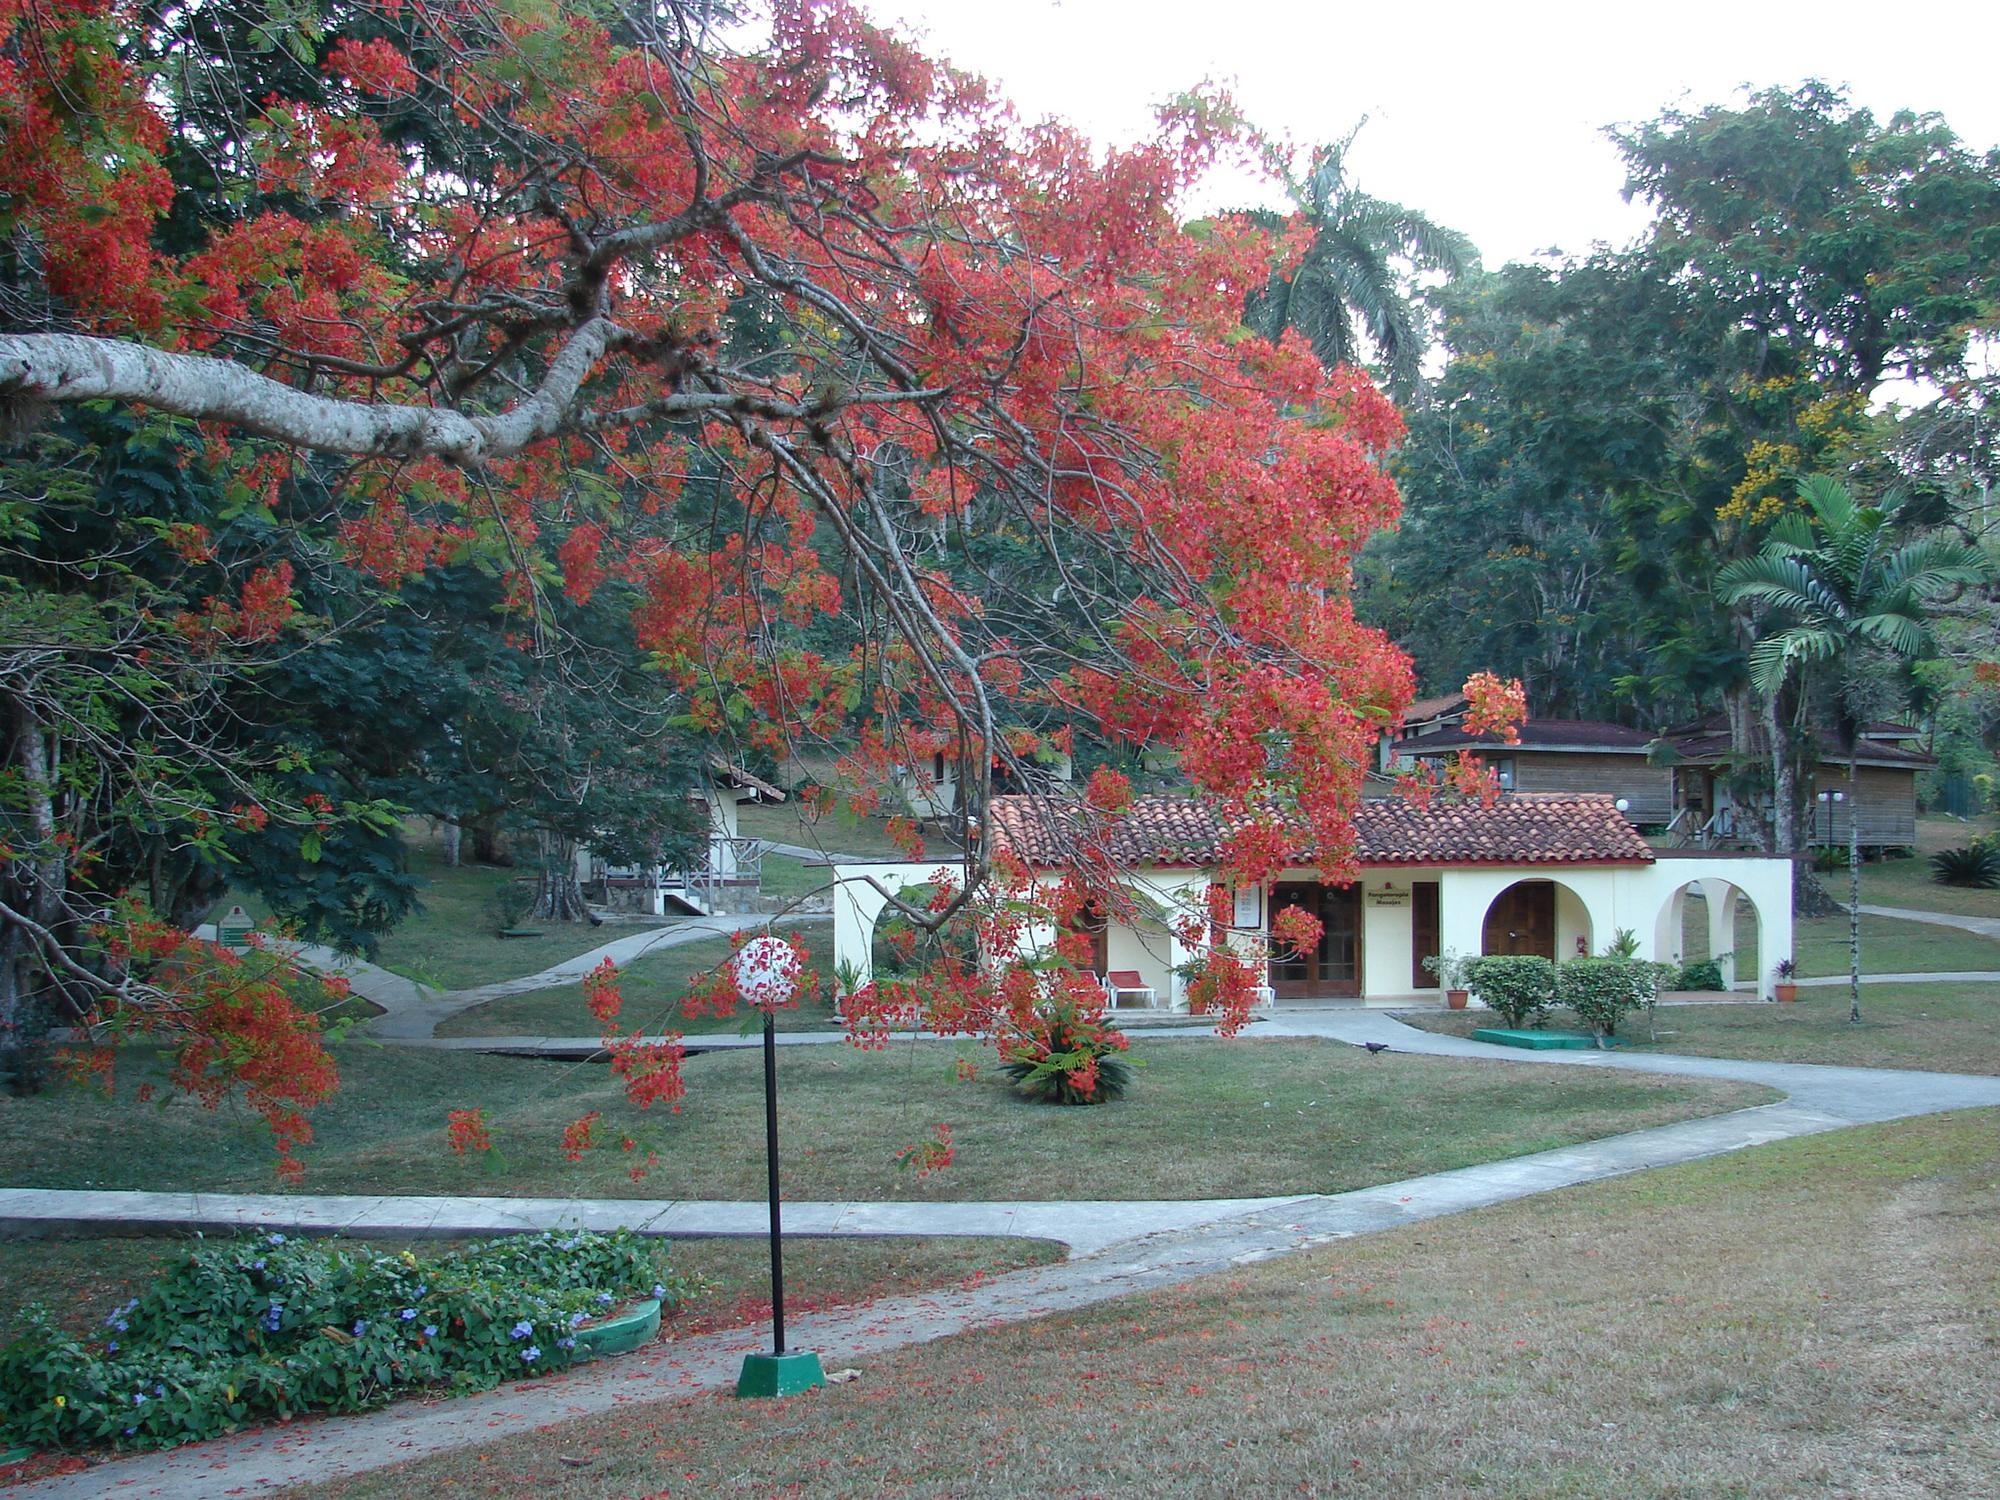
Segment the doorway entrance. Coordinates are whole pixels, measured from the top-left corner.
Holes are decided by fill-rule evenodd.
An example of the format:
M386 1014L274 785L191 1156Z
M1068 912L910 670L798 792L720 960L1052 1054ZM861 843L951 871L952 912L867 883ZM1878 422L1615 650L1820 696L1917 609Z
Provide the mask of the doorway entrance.
M1361 892L1358 884L1343 888L1322 886L1316 882L1280 882L1274 887L1271 904L1272 916L1289 908L1301 908L1319 919L1323 933L1315 950L1306 954L1287 952L1274 953L1270 967L1270 983L1276 997L1285 999L1354 998L1361 994Z
M1482 932L1482 953L1489 955L1537 955L1554 961L1556 954L1555 882L1531 880L1515 883L1500 894L1487 911Z

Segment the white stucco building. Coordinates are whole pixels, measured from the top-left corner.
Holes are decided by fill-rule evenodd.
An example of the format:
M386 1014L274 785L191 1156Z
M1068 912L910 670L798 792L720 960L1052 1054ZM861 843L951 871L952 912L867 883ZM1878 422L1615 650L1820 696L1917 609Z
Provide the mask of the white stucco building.
M1751 980L1768 996L1777 962L1792 954L1791 861L1745 854L1653 850L1606 796L1511 794L1490 808L1442 798L1422 810L1395 798L1367 802L1356 816L1360 878L1348 886L1322 886L1310 869L1294 869L1268 885L1232 891L1233 923L1217 935L1261 952L1275 911L1304 905L1325 930L1316 952L1273 956L1266 981L1278 1000L1354 999L1389 1006L1437 999L1439 986L1422 961L1434 954L1538 953L1557 961L1603 951L1622 930L1636 935L1638 957L1679 962L1689 900L1705 899L1708 954L1718 956L1725 984ZM1093 930L1099 973L1134 972L1164 1007L1186 1009L1187 969L1202 956L1174 931L1175 914L1201 911L1224 831L1208 808L1188 797L1140 798L1111 830L1112 853L1146 914ZM835 911L835 962L867 983L875 923L894 891L933 883L941 865L930 863L839 866ZM1017 796L994 801L989 835L1054 881L1075 841L1064 836L1069 803ZM1735 952L1738 914L1746 905L1756 918L1755 952ZM1030 933L1031 944L1052 945L1056 932Z

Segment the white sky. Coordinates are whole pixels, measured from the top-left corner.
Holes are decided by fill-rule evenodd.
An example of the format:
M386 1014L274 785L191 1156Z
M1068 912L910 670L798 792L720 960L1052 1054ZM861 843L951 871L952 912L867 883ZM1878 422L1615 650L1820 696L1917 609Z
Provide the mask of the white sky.
M1874 0L1870 3L1682 0L1674 4L1597 3L1374 5L1236 0L866 0L879 18L900 20L929 38L928 50L998 82L1024 116L1063 115L1101 143L1128 143L1150 130L1152 103L1209 78L1229 86L1254 122L1305 143L1339 138L1364 114L1370 118L1349 159L1361 189L1405 204L1472 236L1489 268L1555 246L1583 252L1596 240L1622 244L1644 227L1645 212L1621 199L1622 170L1602 126L1651 118L1665 105L1725 102L1740 85L1791 87L1809 76L1852 86L1852 98L1884 118L1901 107L1940 113L1969 147L2000 145L2000 4L1993 0ZM1219 183L1203 209L1238 205L1244 192Z

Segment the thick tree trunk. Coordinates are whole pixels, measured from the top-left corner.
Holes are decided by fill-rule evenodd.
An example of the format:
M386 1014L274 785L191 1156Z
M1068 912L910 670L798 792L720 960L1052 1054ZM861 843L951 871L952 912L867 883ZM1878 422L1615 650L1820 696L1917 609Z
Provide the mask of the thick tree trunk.
M36 926L53 931L62 926L68 867L56 838L58 824L53 788L53 749L46 729L26 702L16 699L12 706L7 763L17 777L16 797L26 836L26 854L1 865L0 889L10 906ZM12 1092L30 1092L42 1083L46 1062L42 1040L50 1023L49 1007L57 1002L36 938L28 928L10 925L0 928L0 1084Z
M1855 746L1850 744L1846 798L1849 820L1850 888L1849 915L1850 937L1850 1024L1859 1024L1861 1020L1860 993L1861 959L1860 930L1860 879L1861 863Z
M440 825L440 844L443 863L448 868L460 868L463 832L458 822L452 818L445 818Z
M472 857L477 863L511 868L514 861L502 841L496 820L481 817L465 825L472 837Z
M573 838L544 830L537 833L540 858L537 897L531 913L535 918L554 921L579 922L593 920L577 877L575 865L576 843Z

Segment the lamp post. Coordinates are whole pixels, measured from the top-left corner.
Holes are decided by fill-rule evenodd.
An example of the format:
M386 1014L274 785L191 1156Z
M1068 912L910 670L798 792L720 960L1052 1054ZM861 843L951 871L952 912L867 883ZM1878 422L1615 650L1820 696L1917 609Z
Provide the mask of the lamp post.
M824 1384L823 1370L816 1351L787 1351L785 1340L779 1157L777 1140L775 1010L794 1001L801 969L796 953L784 940L768 935L747 942L732 961L739 991L746 1002L763 1011L763 1061L772 1302L772 1352L746 1356L736 1389L737 1397L772 1397L793 1395Z

